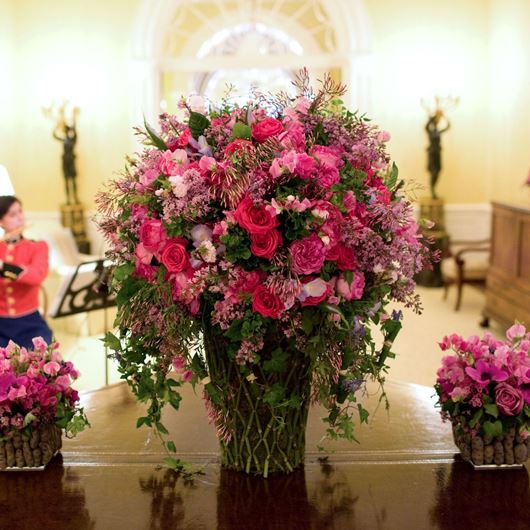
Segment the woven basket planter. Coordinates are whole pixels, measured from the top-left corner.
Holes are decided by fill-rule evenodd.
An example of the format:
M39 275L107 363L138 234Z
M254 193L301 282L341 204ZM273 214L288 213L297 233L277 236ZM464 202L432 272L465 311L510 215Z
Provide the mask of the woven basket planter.
M530 455L530 437L525 440L521 437L517 429L513 426L505 435L496 437L475 435L477 436L472 436L468 433L464 433L459 423L453 423L453 435L455 443L460 451L463 460L471 463L478 469L482 466L487 466L488 468L513 466L514 467L521 467L528 459Z
M62 431L58 426L46 424L27 433L15 432L11 439L0 441L0 470L30 468L43 468L59 450L62 445Z

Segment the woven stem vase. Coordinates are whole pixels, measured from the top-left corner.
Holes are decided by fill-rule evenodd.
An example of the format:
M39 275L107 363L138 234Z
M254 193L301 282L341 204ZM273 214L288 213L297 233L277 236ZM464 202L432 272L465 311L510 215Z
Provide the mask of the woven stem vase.
M224 468L266 477L271 473L289 473L303 464L305 449L305 434L309 406L311 382L310 359L302 352L289 350L286 339L278 334L274 326L270 328L264 340L265 347L259 354L262 361L270 358L274 350L281 348L289 353L284 369L280 371L266 371L262 369L263 362L254 366L253 378L243 374L233 355L229 351L230 343L219 333L214 332L211 326L204 326L204 345L211 382L216 391L215 399L205 393L205 398L210 417L216 425L220 446L220 460ZM270 391L276 389L286 389L275 395Z

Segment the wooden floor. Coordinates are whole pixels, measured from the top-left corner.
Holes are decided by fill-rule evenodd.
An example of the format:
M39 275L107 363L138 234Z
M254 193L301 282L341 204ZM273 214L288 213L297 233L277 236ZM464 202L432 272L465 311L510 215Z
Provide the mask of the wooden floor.
M323 432L319 409L312 410L308 427L306 466L289 476L274 476L266 480L221 470L216 462L217 445L213 428L208 424L201 400L188 389L180 413L170 412L164 422L169 426L181 457L204 467L205 474L188 483L155 466L163 456L156 441L147 439L148 429L135 429L136 418L142 411L123 384L85 394L82 398L93 427L73 440L66 440L62 451L44 472L0 473L0 528L37 530L68 529L181 529L185 530L244 529L302 530L307 529L448 529L530 529L530 496L527 470L476 472L471 466L454 458L454 447L448 425L443 424L433 406L432 389L418 385L387 383L387 390L391 403L390 415L381 406L371 423L356 430L360 444L337 443L328 463L320 464L315 446ZM372 398L366 402L373 408L378 399Z

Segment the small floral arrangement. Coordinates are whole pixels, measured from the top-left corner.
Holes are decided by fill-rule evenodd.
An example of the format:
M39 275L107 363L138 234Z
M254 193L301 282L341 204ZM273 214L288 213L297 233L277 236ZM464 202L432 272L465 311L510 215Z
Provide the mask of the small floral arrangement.
M436 389L443 418L452 422L462 432L471 436L499 437L515 429L524 441L530 434L530 334L522 324L514 324L506 333L507 341L496 340L489 332L481 339L477 336L472 336L465 340L457 334L446 336L440 344L442 351L453 350L456 354L443 357L442 364L437 373Z
M64 430L67 436L73 436L82 431L89 424L82 408L78 406L79 399L78 392L71 387L71 383L79 376L71 362L62 360L56 343L47 345L41 337L33 338L34 349L30 350L10 342L6 348L0 348L0 440L7 440L17 431L27 431L38 427L43 424L53 424Z
M386 311L390 300L421 310L413 276L431 262L399 177L385 150L389 135L363 117L346 109L340 99L346 88L326 76L319 91L311 89L307 72L303 71L295 83L298 95L257 96L242 107L226 99L218 107L196 96L180 102L184 118L161 114L158 132L148 125L138 132L147 147L129 161L124 175L99 197L100 225L111 247L108 255L116 264L112 282L117 295L119 335L107 334L107 345L114 350L122 373L140 400L149 402L147 415L138 420L162 435L168 433L161 421L161 408L166 402L178 409L180 398L178 388L183 382L202 383L207 412L236 467L266 474L275 459L268 449L298 451L297 463L284 454L273 465L289 472L303 457L303 438L292 444L292 421L305 421L308 402L320 402L327 410L328 437L353 439L353 412L365 422L368 414L354 396L370 378L383 383L392 344L401 326L401 311ZM168 451L175 453L175 445L161 437ZM372 334L372 325L381 331L377 342ZM254 424L241 424L246 413ZM250 414L255 405L267 409Z

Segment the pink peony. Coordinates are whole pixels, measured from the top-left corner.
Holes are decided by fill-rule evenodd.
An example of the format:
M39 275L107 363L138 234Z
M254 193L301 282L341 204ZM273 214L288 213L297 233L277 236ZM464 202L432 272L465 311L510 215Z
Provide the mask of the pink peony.
M320 272L326 257L324 245L321 239L314 233L310 236L292 243L290 248L291 266L294 273L307 275Z
M522 411L524 404L524 398L521 391L504 382L500 382L495 389L495 399L497 406L503 415L504 414L510 416L516 416Z

